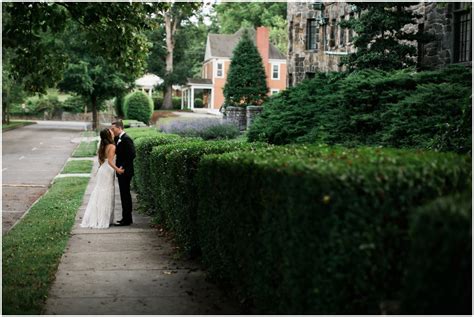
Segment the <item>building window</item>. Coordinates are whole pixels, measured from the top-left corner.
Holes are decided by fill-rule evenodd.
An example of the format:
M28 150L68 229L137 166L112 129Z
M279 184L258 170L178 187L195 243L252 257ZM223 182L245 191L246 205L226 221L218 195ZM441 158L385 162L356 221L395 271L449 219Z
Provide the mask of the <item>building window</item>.
M309 50L317 50L317 44L319 40L319 37L317 23L315 19L308 19L307 22L307 30L306 49Z
M217 62L216 77L217 77L221 78L224 77L224 63L222 62Z
M272 64L272 79L275 80L279 80L280 78L280 65L278 64Z
M460 3L454 3L454 62L466 62L472 60L471 39L471 2L462 2Z
M271 95L275 95L275 94L279 93L280 90L278 89L271 89Z
M341 27L340 25L339 27L340 35L340 39L339 43L340 47L343 47L345 44L345 37L346 29ZM341 22L345 20L344 16L341 16L340 21Z
M293 74L291 73L289 74L288 75L288 87L292 87L293 85Z
M311 79L315 78L315 72L306 72L305 75L305 79Z
M332 19L330 28L330 32L329 47L331 48L335 47L336 37L336 27L337 27L336 23L336 19Z

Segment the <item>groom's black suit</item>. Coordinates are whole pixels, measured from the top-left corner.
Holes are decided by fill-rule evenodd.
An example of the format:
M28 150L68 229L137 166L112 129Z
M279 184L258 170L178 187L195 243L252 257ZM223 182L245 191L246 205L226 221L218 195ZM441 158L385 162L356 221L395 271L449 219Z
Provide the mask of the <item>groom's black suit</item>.
M124 174L117 174L119 185L122 207L122 222L128 224L133 223L132 216L132 200L130 190L130 186L131 180L134 174L134 168L133 161L136 155L135 152L135 147L132 139L128 135L124 134L120 137L115 137L116 149L116 166L120 168L121 166L124 170Z

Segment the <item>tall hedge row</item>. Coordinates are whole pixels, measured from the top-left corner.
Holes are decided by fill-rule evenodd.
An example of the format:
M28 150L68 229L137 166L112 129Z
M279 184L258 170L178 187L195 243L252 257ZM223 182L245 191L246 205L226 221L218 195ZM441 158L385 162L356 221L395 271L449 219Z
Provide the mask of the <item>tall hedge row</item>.
M248 132L249 140L268 142L274 144L305 143L318 143L337 144L347 146L372 145L392 147L428 149L439 151L452 151L460 153L470 153L472 137L471 117L472 73L469 67L452 66L441 70L417 73L409 70L390 72L371 70L358 71L348 75L340 73L332 74L319 74L314 79L305 81L282 92L265 103L263 113L257 118Z
M441 195L464 190L470 186L470 164L467 158L449 154L372 149L366 148L354 150L339 148L309 148L283 153L280 149L251 152L238 152L204 157L198 168L199 207L198 212L198 234L204 262L215 278L238 290L243 300L253 301L258 313L301 314L353 314L380 313L380 306L392 301L401 301L403 286L401 282L406 266L407 251L410 247L408 235L409 219L414 206L419 206Z
M154 147L150 154L150 163L152 167L150 175L151 180L150 189L153 193L150 197L155 208L154 215L159 221L174 232L177 242L181 244L187 254L193 256L200 253L197 234L197 225L196 221L197 215L197 208L199 201L198 189L195 182L195 176L198 164L205 154L218 154L240 150L250 151L268 145L226 141L207 142L203 141L193 141L176 143ZM216 189L208 186L207 190L211 193Z

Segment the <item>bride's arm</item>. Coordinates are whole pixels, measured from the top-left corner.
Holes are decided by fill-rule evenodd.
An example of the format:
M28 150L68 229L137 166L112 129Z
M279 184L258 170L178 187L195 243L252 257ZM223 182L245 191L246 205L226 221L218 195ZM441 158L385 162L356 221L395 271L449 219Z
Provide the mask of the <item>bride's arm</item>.
M121 167L120 169L116 166L114 162L115 150L116 146L112 144L108 146L107 153L107 159L109 164L117 173L122 174L124 170Z

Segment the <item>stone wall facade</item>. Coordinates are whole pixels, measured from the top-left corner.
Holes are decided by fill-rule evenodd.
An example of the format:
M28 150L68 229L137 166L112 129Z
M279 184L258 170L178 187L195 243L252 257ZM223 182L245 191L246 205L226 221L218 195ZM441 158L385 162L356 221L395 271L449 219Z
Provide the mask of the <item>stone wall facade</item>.
M317 2L289 2L287 8L288 30L289 34L288 71L287 81L289 86L294 85L306 78L311 78L316 72L341 71L345 69L339 65L341 57L354 51L351 39L355 34L351 30L340 28L337 24L343 19L358 18L352 6L345 2L323 2L322 11ZM406 29L416 32L429 32L435 36L434 40L423 45L414 42L418 50L418 56L417 60L419 68L436 68L455 63L459 63L471 66L472 57L460 62L456 50L459 45L459 28L460 12L468 15L469 24L468 37L469 56L471 56L470 48L472 8L464 3L457 3L422 2L411 7L414 12L422 15L417 24L407 25ZM312 20L316 20L316 45L308 45L308 36L310 29L308 24Z

